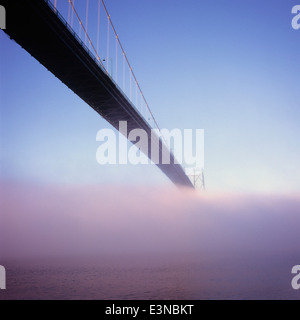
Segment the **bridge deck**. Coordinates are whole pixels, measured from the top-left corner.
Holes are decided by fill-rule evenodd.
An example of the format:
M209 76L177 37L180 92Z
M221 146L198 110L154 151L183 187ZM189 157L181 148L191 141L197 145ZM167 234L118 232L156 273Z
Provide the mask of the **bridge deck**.
M107 73L99 65L96 60L88 51L63 20L58 17L45 1L41 0L3 0L2 3L6 9L7 15L7 28L5 32L75 93L97 112L113 126L118 129L119 125L119 121L127 121L128 125L128 131L137 128L143 128L147 133L150 140L151 134L151 127L134 107ZM170 152L171 164L159 164L157 165L170 179L174 184L192 187L193 186L180 164L174 164L174 157L170 150L165 150L164 144L160 143L160 152ZM142 151L150 158L150 148Z

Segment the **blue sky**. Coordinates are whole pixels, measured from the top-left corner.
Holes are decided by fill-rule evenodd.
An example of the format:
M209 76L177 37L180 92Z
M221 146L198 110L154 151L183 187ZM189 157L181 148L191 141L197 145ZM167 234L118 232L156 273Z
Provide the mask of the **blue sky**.
M160 126L170 129L177 128L205 129L205 172L207 189L214 191L285 193L300 191L300 128L299 72L300 32L291 28L291 10L299 1L241 0L204 0L170 1L106 0L107 7L141 87ZM155 166L101 166L95 161L98 144L95 139L97 130L111 126L26 52L13 42L1 30L0 35L1 81L0 85L1 137L1 179L5 181L30 182L52 184L115 184L124 183L137 184L170 185L168 180ZM89 27L91 37L95 36L92 21ZM79 12L84 16L83 8L78 7ZM90 0L92 6L96 1Z

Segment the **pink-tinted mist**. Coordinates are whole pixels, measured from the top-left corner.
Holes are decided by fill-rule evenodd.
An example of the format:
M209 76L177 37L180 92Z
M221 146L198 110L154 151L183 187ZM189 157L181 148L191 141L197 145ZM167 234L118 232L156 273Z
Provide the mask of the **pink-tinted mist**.
M46 257L56 255L89 255L139 253L193 253L201 255L207 253L223 254L235 252L264 253L300 253L299 245L300 241L300 197L267 195L198 194L185 190L154 188L147 187L61 186L54 187L42 186L7 185L1 184L0 221L0 258Z

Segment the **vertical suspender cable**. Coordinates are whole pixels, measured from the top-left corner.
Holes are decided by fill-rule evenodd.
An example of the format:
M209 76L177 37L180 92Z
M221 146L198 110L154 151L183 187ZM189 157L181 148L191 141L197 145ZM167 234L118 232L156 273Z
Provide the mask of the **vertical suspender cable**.
M79 37L82 41L81 36L81 30L83 27L82 22L83 21L79 20Z
M107 72L109 72L109 32L110 20L108 15L108 17L107 32Z
M116 35L116 69L115 80L117 84L118 78L118 40Z
M70 0L68 2L68 24L70 24L71 16L71 9Z
M98 0L98 15L97 30L97 54L99 57L99 49L100 33L100 21L101 5L100 0Z
M135 86L136 90L134 91L136 91L135 96L136 100L135 98L136 102L135 101L136 108L138 108L137 99L137 88L138 90L136 83Z
M123 52L123 90L125 94L125 55Z
M73 29L73 24L74 10L73 12L71 3L72 1L70 0L69 0L71 7L71 26ZM75 5L75 0L73 0L73 2L74 7Z
M87 4L86 7L86 19L85 32L86 30L85 37L85 46L86 44L87 39L88 23L88 14L89 4L89 0L85 0L87 1L86 4Z
M132 90L131 86L132 88L131 81L132 72L130 68L130 102L132 99L132 93L131 90L132 92L131 88Z

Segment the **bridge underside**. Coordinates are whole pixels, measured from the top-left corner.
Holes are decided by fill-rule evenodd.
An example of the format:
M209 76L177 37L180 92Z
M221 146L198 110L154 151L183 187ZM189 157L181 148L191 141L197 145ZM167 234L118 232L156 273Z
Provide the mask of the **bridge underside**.
M105 70L99 67L97 62L77 39L74 34L55 13L44 0L5 0L1 2L6 9L7 17L7 28L5 32L67 86L114 127L118 129L119 125L119 121L127 121L128 131L138 128L144 129L147 133L150 140L151 135L151 128L149 125L112 80ZM171 164L159 164L157 165L170 179L174 184L192 187L193 186L180 164L174 164L174 157L171 151L166 148L163 143L159 143L160 152L166 152L170 153ZM150 159L150 150L147 148L142 150ZM148 146L151 145L149 140Z

